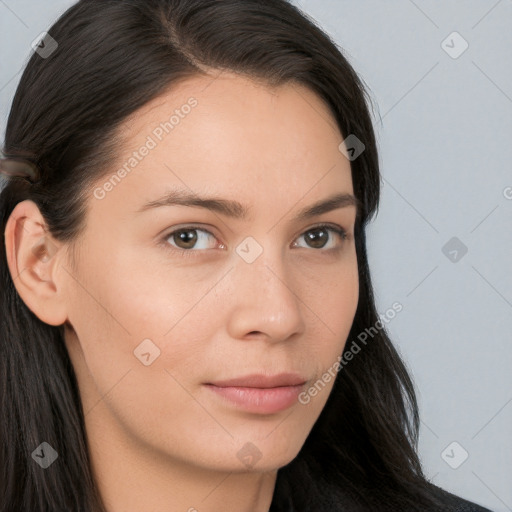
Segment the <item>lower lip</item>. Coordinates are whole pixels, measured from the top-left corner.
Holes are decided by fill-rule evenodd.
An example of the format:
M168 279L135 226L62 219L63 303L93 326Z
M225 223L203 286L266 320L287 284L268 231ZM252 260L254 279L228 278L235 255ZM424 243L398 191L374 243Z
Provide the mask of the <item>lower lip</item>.
M236 406L248 412L263 414L270 414L282 411L290 407L298 401L298 397L304 385L278 387L274 388L229 387L219 387L212 384L206 384L206 387L223 397Z

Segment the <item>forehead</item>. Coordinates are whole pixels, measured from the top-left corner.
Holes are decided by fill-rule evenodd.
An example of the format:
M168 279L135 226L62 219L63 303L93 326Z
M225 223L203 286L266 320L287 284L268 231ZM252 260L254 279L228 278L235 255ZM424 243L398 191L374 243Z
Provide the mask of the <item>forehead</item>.
M353 193L350 163L337 148L343 138L329 109L321 98L304 86L294 83L273 87L233 73L223 72L217 75L192 77L178 83L131 115L120 127L118 133L121 143L117 160L103 182L115 173L123 175L121 179L115 179L107 195L110 202L131 202L134 210L173 186L187 188L191 191L235 198L247 204L264 203L269 206L292 204L304 197L308 203L333 192Z

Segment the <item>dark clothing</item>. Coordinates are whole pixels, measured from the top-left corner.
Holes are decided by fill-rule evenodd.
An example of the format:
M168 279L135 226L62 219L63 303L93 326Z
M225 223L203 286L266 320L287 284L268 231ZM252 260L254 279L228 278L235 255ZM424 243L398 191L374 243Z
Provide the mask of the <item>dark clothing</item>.
M451 499L456 500L455 506L451 505L445 510L452 512L493 512L493 511L475 503L467 500L459 496L452 494L445 490L435 486L439 491L440 496L450 497Z

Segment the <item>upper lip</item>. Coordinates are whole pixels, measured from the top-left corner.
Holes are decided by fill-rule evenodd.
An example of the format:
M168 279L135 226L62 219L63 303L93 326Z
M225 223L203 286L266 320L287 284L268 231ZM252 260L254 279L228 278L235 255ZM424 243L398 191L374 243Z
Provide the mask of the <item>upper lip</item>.
M282 373L271 376L260 374L254 374L238 377L231 379L207 383L220 387L244 387L267 388L302 385L308 380L295 373Z

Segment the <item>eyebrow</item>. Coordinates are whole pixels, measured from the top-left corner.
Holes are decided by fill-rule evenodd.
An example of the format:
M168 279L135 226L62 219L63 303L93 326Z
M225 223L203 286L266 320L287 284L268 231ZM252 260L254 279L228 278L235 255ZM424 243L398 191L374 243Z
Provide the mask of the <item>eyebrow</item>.
M165 206L183 206L204 208L235 219L247 219L249 212L249 208L237 201L216 197L202 197L182 189L177 189L167 192L163 197L148 202L138 209L137 212L143 212L152 209ZM295 217L295 220L302 221L331 211L337 209L347 207L355 207L358 214L361 207L360 200L353 195L348 193L339 193L330 196L300 210Z

